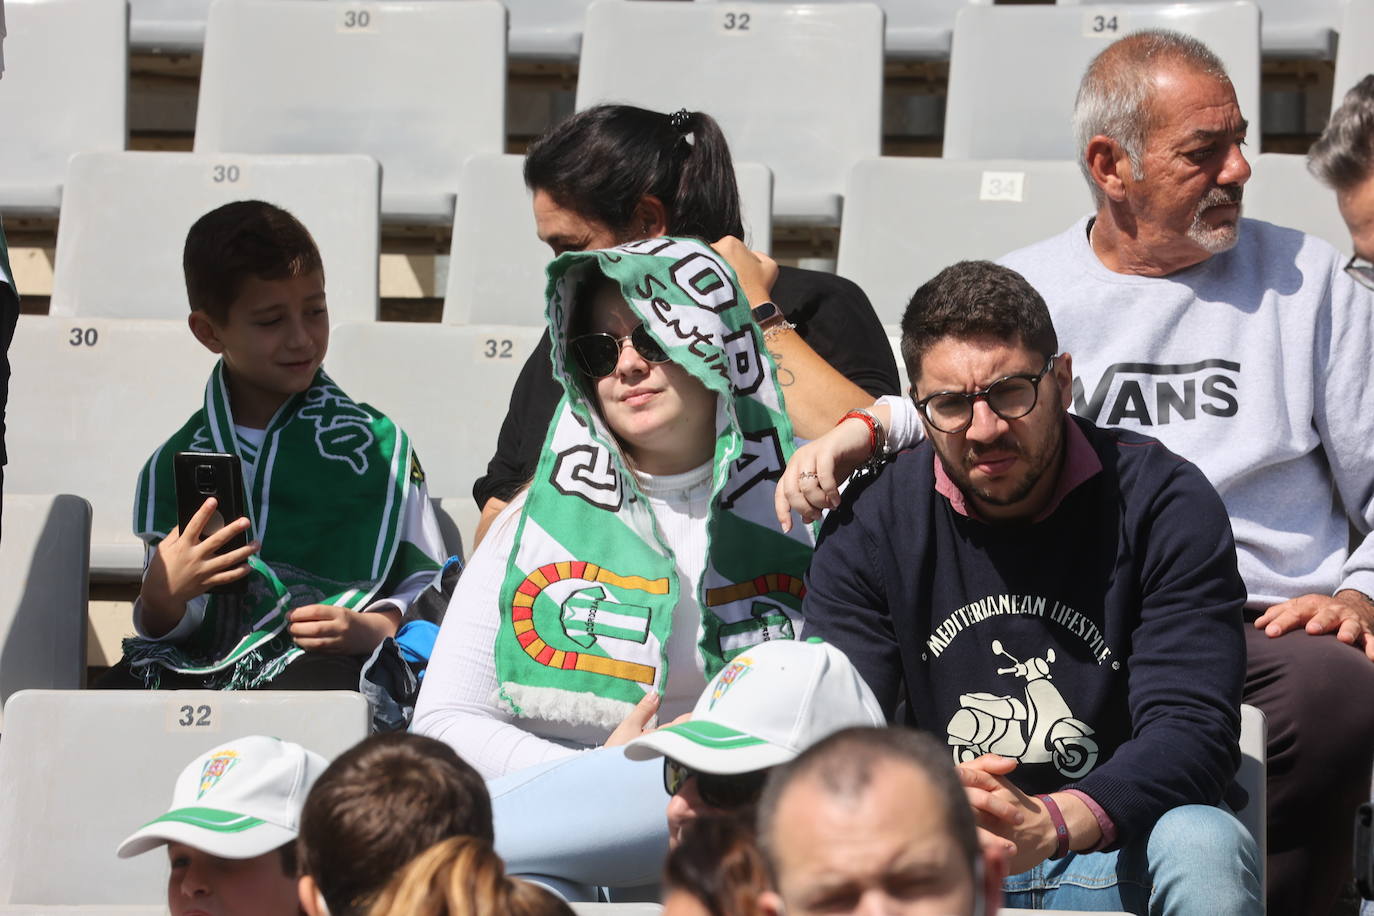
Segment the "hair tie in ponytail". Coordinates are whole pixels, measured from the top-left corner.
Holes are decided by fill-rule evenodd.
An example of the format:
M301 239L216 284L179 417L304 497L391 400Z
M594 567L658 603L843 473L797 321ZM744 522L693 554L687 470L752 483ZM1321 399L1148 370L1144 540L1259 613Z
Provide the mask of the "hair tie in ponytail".
M685 136L692 132L690 124L691 114L684 108L669 115L669 123L672 128Z

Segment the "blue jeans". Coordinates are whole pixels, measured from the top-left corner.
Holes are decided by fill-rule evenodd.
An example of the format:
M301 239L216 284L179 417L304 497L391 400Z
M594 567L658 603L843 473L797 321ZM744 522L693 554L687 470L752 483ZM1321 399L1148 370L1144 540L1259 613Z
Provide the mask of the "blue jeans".
M658 883L667 849L666 794L662 780L663 760L630 761L620 747L597 749L516 772L487 783L492 797L496 850L506 862L508 872L545 885L572 902L597 901L597 886L636 887Z
M1142 916L1207 913L1216 916L1257 915L1263 913L1263 895L1258 876L1260 872L1256 843L1236 818L1224 809L1201 805L1187 805L1165 812L1147 836L1129 842L1112 852L1070 854L1060 861L1048 861L1004 880L1004 906L1011 908L1096 911L1124 911Z

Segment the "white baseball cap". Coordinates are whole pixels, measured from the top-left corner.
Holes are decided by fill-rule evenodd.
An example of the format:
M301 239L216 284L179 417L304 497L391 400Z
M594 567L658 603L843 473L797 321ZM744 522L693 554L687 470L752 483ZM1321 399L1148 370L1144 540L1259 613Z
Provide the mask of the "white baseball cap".
M843 652L815 637L804 641L772 640L759 644L735 657L707 685L688 721L660 728L626 744L625 755L638 761L664 755L695 771L720 774L741 773L772 767L792 760L808 747L840 729L851 726L883 726L886 720L874 695Z
M244 859L263 855L297 838L302 810L309 789L329 764L325 758L296 744L271 737L249 736L223 744L195 759L179 774L169 811L140 828L121 843L116 853L122 858L138 855L169 842L181 843L223 858Z

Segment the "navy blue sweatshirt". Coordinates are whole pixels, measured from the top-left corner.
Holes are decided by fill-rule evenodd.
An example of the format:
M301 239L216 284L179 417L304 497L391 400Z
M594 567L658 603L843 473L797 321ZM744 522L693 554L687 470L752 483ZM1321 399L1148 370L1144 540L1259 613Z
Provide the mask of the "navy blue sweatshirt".
M993 524L963 515L938 491L930 442L900 455L878 477L856 483L828 518L807 579L806 636L821 636L847 653L891 717L905 691L907 722L947 740L955 761L990 752L1021 759L1010 779L1028 794L1079 788L1101 806L1116 825L1118 842L1144 835L1163 812L1185 803L1217 804L1238 768L1239 709L1245 662L1241 612L1245 599L1227 514L1218 495L1197 468L1148 437L1070 417L1065 442L1096 453L1102 469L1071 489L1049 513L1035 522Z

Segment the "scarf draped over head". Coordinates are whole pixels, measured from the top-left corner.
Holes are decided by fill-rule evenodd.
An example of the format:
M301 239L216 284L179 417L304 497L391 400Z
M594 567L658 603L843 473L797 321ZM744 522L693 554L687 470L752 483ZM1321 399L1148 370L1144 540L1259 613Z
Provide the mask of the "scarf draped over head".
M548 267L548 321L553 347L553 371L564 389L519 520L516 542L500 594L501 621L495 648L499 701L515 715L613 728L648 691L662 691L667 679L667 642L682 591L697 597L702 623L698 652L708 679L737 654L764 640L794 638L800 619L804 577L814 545L814 531L801 525L785 536L778 528L773 507L774 486L793 450L793 434L771 361L730 268L714 251L694 239L656 238L602 251L565 253ZM671 359L717 395L705 572L698 582L679 582L674 558L622 450L592 402L568 351L569 321L583 285L602 273L617 285L627 305Z
M238 455L244 466L245 509L252 524L248 535L262 547L251 559L247 588L243 595L209 595L201 625L182 643L134 638L124 640L124 656L151 687L157 687L162 668L205 676L206 687L232 689L259 687L274 679L301 652L287 631L289 610L308 604L338 605L359 611L416 572L439 569L438 561L404 538L404 512L410 489L424 480L407 435L382 414L349 398L321 369L308 389L290 398L270 420L259 447L236 433L222 362L211 371L202 408L150 458L140 475L134 510L134 531L150 543L163 539L178 523L172 458L179 451L223 452Z

